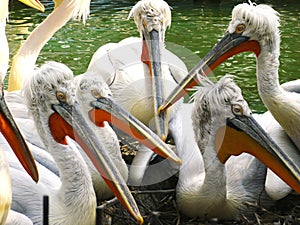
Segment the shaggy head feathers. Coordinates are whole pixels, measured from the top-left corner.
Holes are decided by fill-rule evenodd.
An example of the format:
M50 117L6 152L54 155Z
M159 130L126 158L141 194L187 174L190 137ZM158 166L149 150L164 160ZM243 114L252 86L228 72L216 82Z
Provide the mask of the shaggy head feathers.
M246 25L246 29L242 35L248 36L252 39L258 40L262 45L269 44L274 42L280 39L279 34L279 28L280 24L279 13L270 6L263 4L257 5L249 1L249 3L243 3L235 6L232 12L232 20L229 25L228 30L232 34L234 32L237 25L242 23Z
M59 91L65 93L67 97L67 101L72 105L75 98L75 87L72 81L73 77L73 72L65 65L61 63L53 62L48 62L41 66L35 73L27 82L24 86L24 92L26 101L29 108L32 112L38 109L51 110L51 104L59 103L56 97L56 92Z
M108 86L101 76L93 72L88 72L84 74L78 79L77 76L75 79L77 83L76 98L77 96L78 101L83 102L87 102L95 100L96 98L105 97L109 97L113 96Z
M216 83L211 82L208 78L202 76L199 80L202 86L198 88L197 92L193 96L195 101L195 105L192 114L192 118L194 131L198 146L203 155L206 149L207 145L212 133L216 132L216 128L217 129L225 125L228 118L232 118L235 116L232 110L235 105L239 105L242 109L243 115L250 115L251 113L247 103L243 98L241 91L241 89L237 86L233 80L233 76L229 75L224 76Z
M205 107L201 109L204 111L218 112L216 111L224 111L224 106L230 104L237 102L244 101L241 90L235 83L232 75L225 75L216 83L214 83L207 78L208 77L201 76L200 81L201 85L196 92L192 97L194 100L196 106Z
M169 27L171 26L171 12L170 7L165 1L161 0L141 0L132 8L129 14L128 18L133 17L139 31L140 32L145 29L144 27L145 23L147 23L148 31L151 31L153 27L157 24L161 24L160 25L164 31Z

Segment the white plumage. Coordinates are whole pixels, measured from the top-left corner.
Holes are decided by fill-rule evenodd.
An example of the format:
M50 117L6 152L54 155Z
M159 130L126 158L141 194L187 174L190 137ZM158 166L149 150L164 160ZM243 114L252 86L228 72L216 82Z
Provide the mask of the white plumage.
M228 219L233 219L242 214L251 214L252 210L247 207L247 203L259 203L264 204L266 199L263 193L266 173L266 167L253 156L246 154L230 158L225 165L220 162L217 155L218 152L215 145L217 131L221 127L225 126L228 118L234 118L233 106L238 104L241 108L244 116L250 116L251 112L246 102L241 95L241 90L236 86L231 77L225 76L215 84L207 81L197 92L194 97L195 103L183 105L182 115L186 124L183 129L185 134L185 144L178 154L182 159L182 166L180 167L179 178L176 190L177 201L180 211L189 216L194 217Z
M20 90L22 87L24 81L30 77L34 70L36 61L41 50L48 41L54 34L58 30L62 27L72 18L82 19L84 23L89 14L90 0L68 0L58 1L54 0L55 4L55 7L51 14L48 15L47 18L34 29L20 48L17 53L14 57L12 62L12 66L9 78L8 91Z
M258 42L260 47L260 52L257 58L257 82L259 94L262 100L268 109L283 128L299 149L300 149L300 126L297 125L300 124L300 94L294 92L286 91L280 86L278 78L280 47L280 35L279 26L280 26L278 14L274 9L266 5L257 5L249 3L251 4L239 4L232 10L232 20L227 30L231 33L234 32L236 26L239 24L245 25L245 29L242 34L242 35Z

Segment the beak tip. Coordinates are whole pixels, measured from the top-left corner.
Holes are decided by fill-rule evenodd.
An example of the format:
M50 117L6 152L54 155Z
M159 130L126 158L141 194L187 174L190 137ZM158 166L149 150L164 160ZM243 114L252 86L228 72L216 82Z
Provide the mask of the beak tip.
M174 160L172 161L178 164L181 165L182 165L182 161L178 156L174 156L170 159Z
M167 135L161 135L161 138L164 143L167 139Z
M33 176L33 179L37 184L39 180L39 174L37 174Z
M158 113L159 115L165 111L166 109L166 104L163 103L158 109Z
M138 223L141 225L144 223L144 220L142 216L140 214L137 219Z
M182 165L182 160L180 159L178 159L177 162L179 165Z

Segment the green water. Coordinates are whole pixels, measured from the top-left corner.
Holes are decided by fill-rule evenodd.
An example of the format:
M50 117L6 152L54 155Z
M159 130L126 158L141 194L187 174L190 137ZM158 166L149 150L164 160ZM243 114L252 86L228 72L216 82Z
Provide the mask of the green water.
M46 61L53 60L67 64L76 74L84 73L93 54L101 45L111 42L118 42L122 39L131 36L140 36L132 19L127 20L127 16L135 1L118 1L96 0L91 2L91 14L85 25L77 21L71 21L63 28L56 33L43 49L38 59L37 64L41 64ZM193 1L168 1L172 8L172 23L171 27L166 34L166 47L175 52L184 60L190 69L198 62L199 58L204 56L215 44L221 37L224 33L231 18L231 11L236 1L225 1L226 3L219 4L197 3ZM295 1L290 2L286 1L273 1L272 6L280 13L281 21L281 30L282 38L280 62L280 83L291 80L298 79L300 74L299 59L300 61L300 38L299 40L300 26L299 22L300 14L300 4ZM259 112L266 111L259 98L256 87L255 66L255 58L253 54L249 53L243 53L229 60L214 71L214 75L219 77L227 73L230 73L237 76L236 80L242 89L246 100L248 101L253 112ZM11 51L11 55L15 54L20 44L28 35L53 9L53 5L52 1L42 1L46 8L46 13L41 13L29 8L25 8L18 3L13 3L7 28L7 34Z

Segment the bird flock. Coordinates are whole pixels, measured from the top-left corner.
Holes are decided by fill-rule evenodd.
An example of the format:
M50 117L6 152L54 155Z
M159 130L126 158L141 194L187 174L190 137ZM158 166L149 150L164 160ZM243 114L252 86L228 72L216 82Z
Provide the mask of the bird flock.
M128 18L133 18L141 37L129 37L117 43L109 43L101 47L93 54L85 73L76 76L67 65L57 62L45 62L37 68L36 63L41 50L54 34L72 18L87 22L89 13L90 0L54 0L55 8L30 34L13 58L9 74L8 91L4 91L4 78L8 72L9 50L4 28L8 15L8 0L1 2L0 19L0 74L1 78L0 113L1 148L0 155L0 225L39 225L43 224L60 225L97 225L96 209L103 201L115 198L137 224L144 224L144 218L132 192L134 188L159 183L174 175L178 178L175 186L177 206L181 214L193 218L227 220L239 219L243 215L254 216L256 210L248 208L249 204L267 208L292 192L300 194L300 81L296 80L281 85L279 81L280 29L279 13L269 5L248 2L234 6L231 19L224 36L190 72L179 57L165 48L165 32L171 25L171 8L164 0L140 0L131 9ZM257 86L259 94L268 111L262 114L253 114L233 76L228 73L215 82L207 77L208 73L229 58L239 53L248 51L255 53ZM121 153L120 140L133 139L137 142L135 155L129 165ZM46 8L37 0L19 0L29 6L43 12ZM49 196L49 210L45 223L44 196ZM188 103L184 103L182 98L190 90L194 91ZM160 162L152 166L151 162L156 160ZM168 142L173 139L172 147Z

